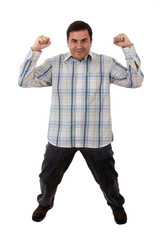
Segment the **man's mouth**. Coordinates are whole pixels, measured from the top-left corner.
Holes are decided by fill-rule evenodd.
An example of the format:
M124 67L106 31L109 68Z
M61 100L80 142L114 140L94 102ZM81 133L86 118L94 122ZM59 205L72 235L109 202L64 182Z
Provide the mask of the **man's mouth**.
M84 50L76 50L76 53L80 54L84 52Z

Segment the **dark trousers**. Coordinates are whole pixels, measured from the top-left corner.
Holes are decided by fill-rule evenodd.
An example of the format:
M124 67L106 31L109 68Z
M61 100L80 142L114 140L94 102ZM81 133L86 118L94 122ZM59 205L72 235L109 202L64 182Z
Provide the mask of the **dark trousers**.
M111 144L101 148L66 148L58 147L51 145L49 142L46 147L46 151L44 156L44 160L42 164L42 171L40 175L40 179L41 193L37 198L39 205L50 208L53 206L55 194L57 189L58 184L60 183L65 172L69 166L73 158L75 153L79 150L85 159L96 181L99 185L101 189L108 204L113 210L117 208L121 208L124 203L124 199L122 195L120 195L119 190L118 181L117 179L118 175L114 167L115 162L113 157L113 153L112 149Z

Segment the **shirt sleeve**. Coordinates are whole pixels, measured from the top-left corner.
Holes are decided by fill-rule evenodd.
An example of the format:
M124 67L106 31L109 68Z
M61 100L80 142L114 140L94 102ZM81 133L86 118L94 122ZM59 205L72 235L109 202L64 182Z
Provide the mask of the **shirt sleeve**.
M52 84L52 66L50 60L51 59L48 59L41 65L37 67L36 66L38 60L42 52L32 51L32 48L27 55L24 62L21 66L19 76L18 82L19 86L26 88L33 87L42 87L51 86Z
M127 63L127 67L122 66L121 64L114 59L112 59L111 69L110 74L110 82L117 85L124 87L132 88L136 88L141 86L143 81L144 76L140 68L141 64L141 62L135 50L135 48L133 44L130 48L122 48L125 55L126 63Z

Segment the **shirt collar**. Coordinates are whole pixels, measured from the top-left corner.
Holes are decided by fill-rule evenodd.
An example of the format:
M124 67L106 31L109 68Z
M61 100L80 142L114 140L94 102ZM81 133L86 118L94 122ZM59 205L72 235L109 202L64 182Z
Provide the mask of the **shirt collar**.
M69 60L69 59L74 57L72 55L69 51L66 55L65 59L63 60L65 61ZM90 50L88 54L85 58L86 59L89 57L91 57L91 61L93 58L93 54Z

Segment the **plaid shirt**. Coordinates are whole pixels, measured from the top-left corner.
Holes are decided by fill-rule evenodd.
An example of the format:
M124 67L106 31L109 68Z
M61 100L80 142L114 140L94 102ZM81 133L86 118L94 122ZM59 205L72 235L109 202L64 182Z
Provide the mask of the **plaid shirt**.
M143 79L143 74L140 69L140 60L135 51L134 44L129 48L122 48L126 58L127 67L124 67L114 59L105 55L101 55L91 52L88 55L83 61L79 61L73 58L70 53L62 54L48 59L40 66L36 67L36 64L41 52L30 51L20 69L19 82L20 87L41 87L52 86L52 101L51 105L48 135L48 141L55 146L64 147L80 147L99 148L107 145L113 141L113 137L111 124L110 107L110 83L129 88L135 88L141 86ZM135 62L138 64L138 70L135 63Z

